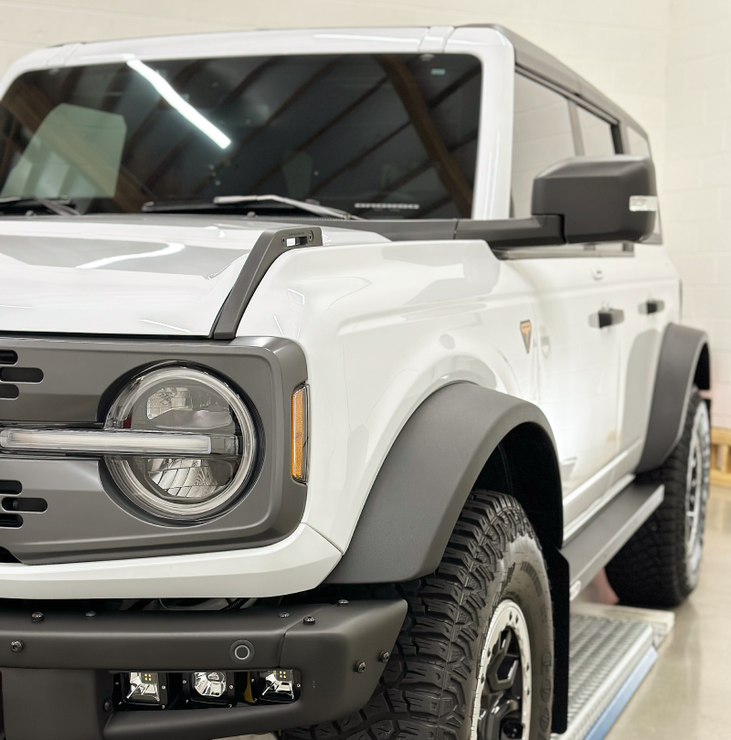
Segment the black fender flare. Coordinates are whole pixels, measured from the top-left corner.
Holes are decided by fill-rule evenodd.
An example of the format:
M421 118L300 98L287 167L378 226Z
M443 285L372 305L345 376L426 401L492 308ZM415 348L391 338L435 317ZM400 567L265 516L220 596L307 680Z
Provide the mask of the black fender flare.
M692 388L695 384L700 390L710 390L710 361L709 342L706 333L697 329L671 323L665 329L658 362L645 444L641 458L636 469L637 473L647 472L662 465L680 440Z
M561 546L563 525L560 478L554 441L549 423L539 407L524 400L470 383L463 382L442 387L422 402L403 427L387 455L371 490L350 543L342 559L327 579L327 583L370 584L408 581L434 572L439 564L466 500L492 454L512 432L531 434L542 460L549 460L548 469L529 452L519 463L536 472L532 479L546 483L545 495L524 505L543 545Z

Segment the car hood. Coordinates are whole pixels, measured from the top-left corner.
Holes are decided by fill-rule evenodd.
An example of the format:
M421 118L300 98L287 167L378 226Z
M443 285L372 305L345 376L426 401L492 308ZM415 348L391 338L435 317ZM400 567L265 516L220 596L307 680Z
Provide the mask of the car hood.
M40 217L0 218L0 332L127 335L209 336L218 314L258 237L263 231L293 226L242 218L217 218L212 216L151 214L136 216ZM325 246L364 242L363 232L331 228L322 230ZM367 241L382 241L382 237L369 233Z

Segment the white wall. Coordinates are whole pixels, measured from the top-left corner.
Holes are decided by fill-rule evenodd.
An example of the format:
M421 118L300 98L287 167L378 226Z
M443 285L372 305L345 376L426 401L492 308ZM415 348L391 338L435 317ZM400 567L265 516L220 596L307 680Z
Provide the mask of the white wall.
M666 226L667 244L684 280L685 321L710 331L714 374L713 424L731 429L731 4L714 0L675 0L672 7L668 61L666 143L663 211Z
M47 0L43 2L0 0L0 71L14 59L34 48L66 42L202 31L276 27L359 25L452 25L486 22L500 23L534 41L577 70L637 118L649 131L658 168L667 242L685 283L686 321L711 331L714 369L714 424L731 428L731 251L724 227L731 227L731 12L729 0L450 0L273 0L268 3L257 0L125 0Z

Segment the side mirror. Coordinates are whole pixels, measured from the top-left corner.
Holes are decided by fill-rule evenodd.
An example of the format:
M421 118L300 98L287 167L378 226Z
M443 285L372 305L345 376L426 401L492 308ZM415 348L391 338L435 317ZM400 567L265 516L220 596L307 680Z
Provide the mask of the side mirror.
M654 165L650 159L626 155L604 157L580 157L560 162L541 172L534 181L532 195L532 213L536 216L561 216L563 223L563 233L566 243L621 241L637 242L652 235L657 209L657 196Z

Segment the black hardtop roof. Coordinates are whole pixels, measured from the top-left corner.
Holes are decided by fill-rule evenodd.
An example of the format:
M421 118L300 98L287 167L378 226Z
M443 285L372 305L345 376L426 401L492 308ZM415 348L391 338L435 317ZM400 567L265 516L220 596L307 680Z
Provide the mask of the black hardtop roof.
M630 126L647 137L644 128L625 111L595 87L558 59L541 48L505 27L495 24L475 24L469 27L491 28L498 31L508 39L514 47L517 67L552 83L603 111L619 121Z

